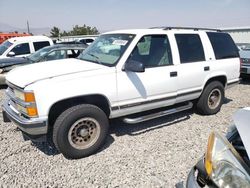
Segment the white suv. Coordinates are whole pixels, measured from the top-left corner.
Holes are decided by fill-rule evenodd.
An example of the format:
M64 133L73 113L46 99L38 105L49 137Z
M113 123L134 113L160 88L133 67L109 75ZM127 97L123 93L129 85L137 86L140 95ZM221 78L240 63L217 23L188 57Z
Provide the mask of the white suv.
M43 36L27 36L23 37L17 37L11 38L7 40L0 45L0 58L12 57L14 56L19 57L23 57L27 56L32 53L46 46L48 46L53 45L53 41L49 37Z
M99 37L76 59L57 60L46 63L30 65L12 70L7 76L8 87L6 100L3 106L3 116L6 121L14 121L25 135L33 139L38 139L45 135L52 135L53 141L58 150L67 158L81 158L94 153L101 147L108 133L109 119L121 117L126 123L136 123L169 114L192 108L193 104L201 114L209 115L217 113L223 104L225 88L239 82L240 62L237 48L232 39L227 33L207 29L173 28L162 28L116 31L103 34Z

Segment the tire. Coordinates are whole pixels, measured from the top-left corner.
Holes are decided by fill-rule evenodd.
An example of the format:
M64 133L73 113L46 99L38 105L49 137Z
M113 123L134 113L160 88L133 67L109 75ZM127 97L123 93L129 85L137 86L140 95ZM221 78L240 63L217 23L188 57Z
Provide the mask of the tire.
M109 122L107 117L105 113L99 108L93 105L85 104L74 106L66 110L59 116L55 122L53 129L53 141L58 151L62 153L66 158L75 159L86 157L90 155L95 153L104 143L106 137L108 133L109 126Z
M224 87L222 83L218 81L213 81L206 86L197 102L196 106L199 113L205 115L209 115L216 114L220 109L224 100L225 90L224 92Z

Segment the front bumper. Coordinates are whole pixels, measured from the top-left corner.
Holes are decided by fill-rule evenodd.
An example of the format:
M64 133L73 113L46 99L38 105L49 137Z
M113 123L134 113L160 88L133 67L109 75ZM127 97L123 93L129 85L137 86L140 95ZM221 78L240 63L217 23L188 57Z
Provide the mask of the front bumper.
M202 157L197 163L194 167L192 167L191 171L190 171L187 179L186 186L188 188L200 188L204 187L204 186L213 188L217 188L217 186L211 180L208 176L206 170L205 171L204 157Z
M2 108L3 118L4 122L9 122L11 121L15 123L18 127L21 130L25 133L29 135L42 135L47 134L48 130L48 124L46 120L28 119L22 116L21 116L12 110L9 105L8 100L6 100L3 105Z
M187 188L201 188L197 182L197 177L195 176L195 172L196 170L194 166L189 173L187 180L186 185Z

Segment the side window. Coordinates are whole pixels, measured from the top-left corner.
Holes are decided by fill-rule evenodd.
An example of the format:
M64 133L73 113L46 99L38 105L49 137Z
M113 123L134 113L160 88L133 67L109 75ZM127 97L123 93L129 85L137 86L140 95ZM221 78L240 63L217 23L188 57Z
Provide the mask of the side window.
M24 44L19 44L14 47L11 51L15 53L15 55L19 55L30 54L30 50L29 43L22 43Z
M80 52L80 50L75 50L71 49L73 50L67 50L67 57L70 58L75 58L79 56Z
M223 59L230 58L239 57L238 50L233 40L229 34L223 33L207 32L207 34L212 45L216 59Z
M95 40L92 39L86 39L86 43L91 43Z
M65 50L57 50L53 51L46 56L45 59L47 61L53 60L62 59L66 58L66 54Z
M35 51L36 51L42 48L50 45L49 41L42 41L38 42L33 42L34 47Z
M205 61L205 57L203 47L201 41L201 40L198 34L175 34L175 37L176 39L179 52L180 58L181 63L189 63L201 61Z
M78 41L84 44L86 44L86 40L84 39L80 39L82 40Z
M136 61L142 62L145 66L147 68L151 67L155 67L167 65L171 65L172 63L172 58L169 41L168 42L168 37L165 35L148 35L143 37L142 37L136 46L131 54L130 59Z

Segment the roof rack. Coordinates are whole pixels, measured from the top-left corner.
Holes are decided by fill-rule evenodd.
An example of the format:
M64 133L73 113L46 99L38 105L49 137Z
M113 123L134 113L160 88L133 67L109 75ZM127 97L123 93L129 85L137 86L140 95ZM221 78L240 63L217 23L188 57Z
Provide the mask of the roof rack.
M168 27L162 26L164 27L152 27L149 29L161 29L166 30L179 29L194 30L194 31L203 30L207 30L221 32L221 30L219 29L203 28L189 27L172 27L166 26Z

